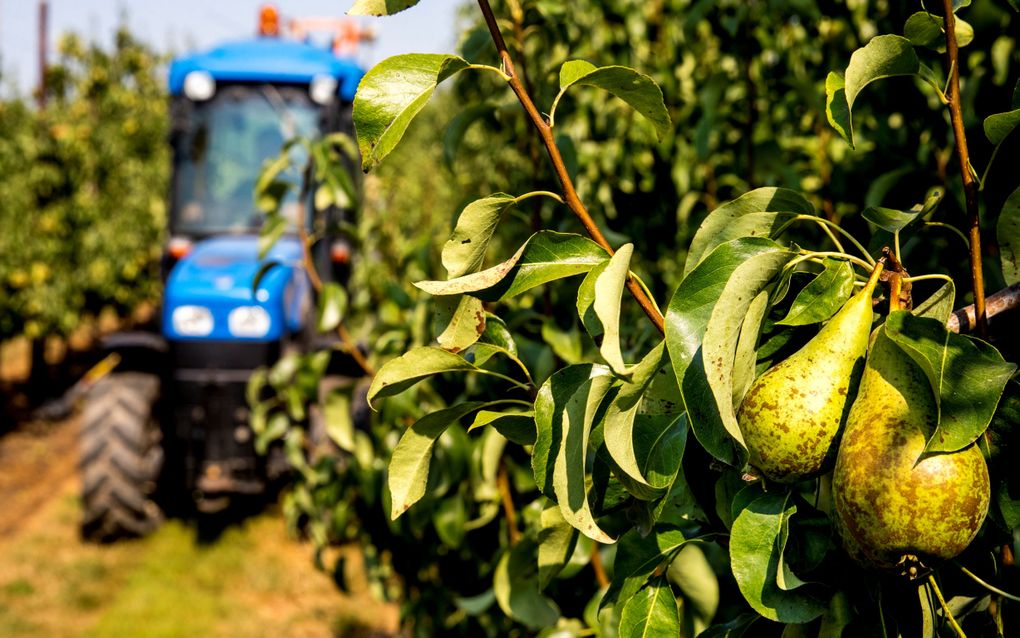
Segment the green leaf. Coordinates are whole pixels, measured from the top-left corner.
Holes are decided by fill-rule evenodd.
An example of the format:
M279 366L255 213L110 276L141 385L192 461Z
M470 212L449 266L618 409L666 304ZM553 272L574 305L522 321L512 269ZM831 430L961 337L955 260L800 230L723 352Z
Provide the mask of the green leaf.
M555 280L587 272L596 266L608 260L608 254L594 242L579 235L541 231L531 236L512 258L488 269L446 281L420 281L413 285L432 295L470 294L486 301L498 301L510 298L539 285Z
M693 621L694 635L698 635L708 627L718 610L720 598L718 578L701 548L695 544L687 544L680 551L671 563L666 573L667 578L679 588L683 595L685 612L691 616Z
M855 51L852 55L844 76L848 112L852 115L847 119L850 125L849 140L853 146L852 110L856 99L867 85L878 80L895 76L916 75L920 70L920 64L911 42L902 36L892 35L882 35L874 38L864 47Z
M683 530L671 527L657 527L644 536L635 528L627 532L618 540L613 578L607 591L600 604L601 609L617 602L630 600L648 580L657 569L675 556L676 552L689 542L696 540Z
M621 376L627 375L627 367L624 361L620 341L620 313L622 298L629 273L629 266L633 250L633 244L626 244L617 250L595 282L594 287L595 296L592 307L603 328L603 338L600 347L600 353L615 373Z
M290 428L290 422L286 414L282 412L274 412L268 419L265 429L257 434L254 445L257 454L261 456L267 454L269 445L285 436Z
M904 35L914 46L923 46L944 53L946 49L946 42L944 21L942 17L924 11L920 11L911 15L907 20L904 26ZM958 17L955 17L955 33L958 46L963 47L970 43L974 36L974 30L971 25Z
M1018 187L1007 198L1000 212L996 228L997 239L999 244L1003 275L1006 284L1011 285L1020 281L1020 187Z
M718 247L682 281L670 302L666 315L666 341L676 377L681 383L681 393L694 433L704 448L721 461L742 468L746 454L733 412L732 380L734 357L740 325L751 303L772 277L796 254L767 239L754 237L734 240Z
M775 230L795 215L814 215L814 207L798 192L783 188L768 187L752 190L718 207L705 218L691 242L684 268L684 278L688 275L718 246L734 239L745 237L770 237Z
M603 327L594 310L594 303L596 294L595 287L596 283L609 264L608 260L590 269L578 288L576 306L579 316L585 329L595 342L598 344L604 333Z
M790 312L778 324L782 325L799 326L822 322L828 319L843 306L853 291L854 283L854 272L849 262L827 258L824 262L824 270L799 292L791 305Z
M418 4L419 0L355 0L354 5L347 11L347 15L356 16L385 16L392 15Z
M1015 364L1005 362L997 350L985 342L947 331L945 324L935 319L916 317L905 311L891 313L885 324L886 333L924 372L929 381L939 408L938 426L927 441L924 452L929 453L958 451L979 438L991 421L1006 384L1016 368Z
M476 414L473 422L469 428L468 432L487 426L491 426L504 437L522 446L534 445L536 441L536 429L534 412L497 412L482 410Z
M288 223L284 216L277 214L272 214L267 216L260 229L259 236L257 241L258 259L262 260L287 230Z
M560 616L560 612L553 602L542 595L538 579L538 566L535 556L537 549L535 540L526 536L499 559L494 576L494 589L499 606L506 615L534 630L555 624Z
M455 422L466 415L486 405L482 402L468 402L428 414L420 419L404 432L393 452L388 468L387 482L391 496L391 520L397 518L425 495L433 446L438 438Z
M348 302L347 292L343 287L334 282L326 282L323 286L319 299L317 328L320 333L330 332L337 328L344 316Z
M731 621L721 624L714 625L708 628L697 637L700 638L752 638L757 635L749 631L750 627L760 620L761 616L754 614L742 614Z
M378 398L383 398L396 395L428 377L445 372L476 372L480 369L457 355L435 347L422 347L410 351L401 356L386 363L377 373L371 384L368 395L369 403Z
M371 68L361 80L354 100L353 117L359 146L362 156L362 167L366 172L375 167L392 151L403 136L411 122L431 97L439 83L468 66L466 61L456 56L445 54L405 54L390 57Z
M445 350L455 353L459 353L477 342L486 329L486 314L481 300L467 295L457 296L441 297L435 301L437 320L447 323L444 330L437 338L438 345Z
M541 528L538 535L538 575L539 587L544 590L555 576L560 573L572 557L578 538L578 531L565 520L560 509L555 503L542 511L540 519Z
M734 405L737 405L756 379L757 354L757 347L765 317L769 309L769 300L773 286L769 286L758 293L748 308L740 327L733 362L732 394Z
M954 283L950 281L945 284L923 302L917 305L912 312L915 316L936 319L942 324L946 324L955 307L955 287Z
M869 206L863 211L862 215L866 220L891 233L899 232L921 217L923 211L902 211L888 208Z
M662 576L653 580L632 598L626 601L621 612L619 634L620 638L674 638L681 635L680 617L676 599L668 582Z
M584 363L584 348L580 334L573 326L568 330L564 330L559 327L554 317L549 317L542 323L541 332L542 340L552 349L556 356L568 364Z
M323 415L327 436L342 450L353 453L355 449L354 427L351 409L351 397L345 392L333 390L326 395L323 406Z
M590 482L587 475L590 459L589 438L600 404L612 385L613 378L604 367L589 365L566 367L553 375L541 388L535 403L535 417L538 434L532 460L536 483L558 503L565 520L590 538L603 543L611 543L615 540L604 532L595 520L589 502Z
M584 60L571 60L563 63L559 73L559 85L561 90L566 89L572 84L586 75L598 69L598 67L591 63Z
M800 586L782 589L778 580L781 576L790 576L782 556L783 550L780 539L785 524L796 511L796 507L789 503L789 494L772 493L762 496L749 503L737 516L731 529L730 542L731 568L741 593L753 609L768 619L785 623L806 623L821 615L827 606Z
M684 433L678 442L674 435L678 433L669 427L675 419L675 414L666 419L665 427L659 427L657 431L650 433L644 428L636 428L635 424L646 393L652 381L668 363L668 356L663 342L646 355L632 370L632 376L629 382L625 382L609 404L604 419L603 437L617 474L629 492L643 500L650 500L660 496L669 486L678 468L686 437L686 421L676 427ZM662 467L661 458L662 450L668 450L665 457L676 462L676 466L664 472L658 471L654 478L649 475L651 470L657 470ZM656 449L659 443L666 447ZM675 447L679 441L679 451Z
M442 252L442 261L451 279L479 270L483 264L485 253L500 218L507 209L516 203L516 198L504 193L497 193L470 203L459 215L456 226L450 238L444 245Z
M665 106L662 91L652 78L628 67L617 66L596 67L587 62L578 60L566 62L561 68L560 77L561 93L572 86L591 86L605 90L624 101L636 111L651 122L660 140L671 130L671 123L668 111Z
M844 76L836 72L829 72L826 78L825 86L826 96L826 114L828 122L853 149L853 142L850 132L850 112L846 97Z

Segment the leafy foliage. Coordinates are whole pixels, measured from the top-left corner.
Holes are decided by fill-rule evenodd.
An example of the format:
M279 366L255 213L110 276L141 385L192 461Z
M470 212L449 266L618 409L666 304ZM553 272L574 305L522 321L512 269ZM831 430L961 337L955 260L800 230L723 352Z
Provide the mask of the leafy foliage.
M918 314L880 311L895 342L927 376L943 410L927 452L948 453L1005 431L999 401L1015 368L989 344L945 330L957 287L949 281L929 297L931 281L965 272L965 262L938 231L961 209L962 187L947 172L953 141L945 120L938 43L901 4L838 3L834 8L799 2L664 2L647 5L621 0L595 3L512 2L507 23L512 55L521 58L515 79L496 68L483 26L468 33L458 55L392 57L368 75L354 115L364 166L400 175L396 192L408 185L409 155L436 158L441 150L420 140L421 125L440 128L428 99L465 103L451 122L441 151L453 171L446 211L461 211L432 244L379 248L383 271L417 287L386 290L399 309L371 318L378 369L369 394L379 413L369 426L326 428L343 454L324 459L296 486L289 503L321 546L357 537L403 583L405 610L415 632L472 635L724 635L877 633L940 635L950 612L978 635L991 635L1002 607L934 602L937 583L961 599L973 593L949 565L927 584L881 578L852 563L836 539L827 476L784 485L755 478L735 414L753 380L810 338L872 270L884 246L889 252L886 298L912 286ZM1015 18L994 5L972 13L971 59L962 106L971 113L1010 86L1014 53L991 52L998 28ZM617 251L574 233L572 189L543 168L539 143L500 82L518 80L543 114L565 169ZM1015 507L1008 479L992 456L998 511L974 541L975 554L1010 542ZM659 334L626 297L634 285L665 300L664 334ZM993 204L1015 189L1015 177L985 170L986 201ZM989 144L973 154L987 168L1010 132L994 120ZM1014 219L1005 216L999 233L1012 247ZM283 442L303 436L299 417ZM435 89L455 73L452 93ZM379 277L361 282L374 295ZM926 276L909 277L900 261ZM430 174L436 162L416 160Z
M109 52L69 34L60 41L58 62L48 70L48 106L36 111L17 99L0 105L0 217L0 340L21 334L36 338L49 334L67 335L87 317L109 306L123 316L157 295L159 242L164 224L169 154L165 142L167 128L166 95L156 69L162 60L123 28L116 33L114 49Z

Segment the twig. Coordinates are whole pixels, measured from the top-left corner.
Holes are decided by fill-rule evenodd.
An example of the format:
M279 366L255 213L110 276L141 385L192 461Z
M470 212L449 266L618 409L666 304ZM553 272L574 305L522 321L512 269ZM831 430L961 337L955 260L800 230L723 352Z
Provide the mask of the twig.
M601 559L600 546L599 542L594 542L591 554L590 560L595 576L600 588L605 588L609 586L610 582Z
M517 526L517 518L509 483L508 473L505 464L501 464L497 476L497 488L500 494L508 529L510 545L512 546L516 545L520 538L520 532Z
M563 159L554 139L551 128L535 106L525 86L515 70L513 62L488 0L477 0L493 41L499 54L504 71L509 77L509 84L541 138L551 162L555 173L563 189L565 203L578 218L591 238L612 256L614 251L578 196ZM644 312L660 332L664 334L664 318L633 277L628 276L627 288Z
M947 94L950 113L965 194L970 244L970 263L975 303L976 325L978 333L982 338L987 338L987 324L986 305L982 265L982 245L981 241L978 198L980 184L975 179L970 162L960 97L960 69L957 40L955 33L955 19L952 0L943 0L947 63L950 69L950 85Z

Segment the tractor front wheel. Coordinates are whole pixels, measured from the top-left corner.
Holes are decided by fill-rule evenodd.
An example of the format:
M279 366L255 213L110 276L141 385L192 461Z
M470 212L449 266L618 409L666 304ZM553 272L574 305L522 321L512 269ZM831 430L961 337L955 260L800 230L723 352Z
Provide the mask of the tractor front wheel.
M83 508L82 537L91 541L108 542L121 538L143 536L153 531L162 520L162 513L153 499L163 460L159 428L155 418L154 407L159 395L159 380L157 376L143 373L127 372L112 374L97 382L86 397L80 435L80 468L83 484Z

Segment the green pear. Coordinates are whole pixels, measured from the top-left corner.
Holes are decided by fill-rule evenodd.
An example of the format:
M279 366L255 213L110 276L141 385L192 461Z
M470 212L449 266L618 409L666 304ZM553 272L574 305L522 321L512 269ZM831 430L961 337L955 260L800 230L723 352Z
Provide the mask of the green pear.
M926 442L938 423L938 411L930 385L922 370L879 328L876 332L857 396L851 408L838 454L832 486L836 528L851 558L868 567L892 570L905 558L946 560L960 554L975 537L987 513L990 497L989 475L984 458L975 444L953 453L931 455L918 462Z
M853 383L863 365L873 320L872 295L882 268L881 263L875 269L866 286L848 300L818 333L798 351L766 372L753 383L742 401L737 414L738 425L749 453L749 463L768 479L780 482L792 482L828 471L835 458L840 430L845 418Z

